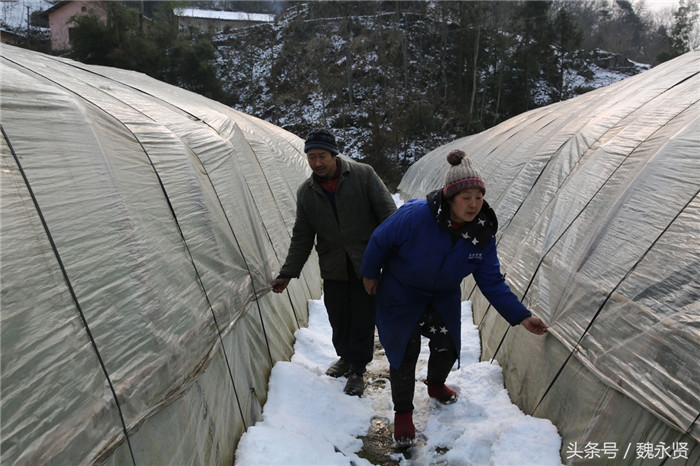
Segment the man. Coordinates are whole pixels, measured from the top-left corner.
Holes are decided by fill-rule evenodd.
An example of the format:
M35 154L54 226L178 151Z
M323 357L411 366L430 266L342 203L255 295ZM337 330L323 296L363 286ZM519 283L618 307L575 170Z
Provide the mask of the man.
M271 284L272 290L278 294L286 288L291 278L298 278L315 242L323 283L324 300L332 330L332 341L339 359L325 372L333 377L348 376L344 392L349 395L361 396L364 390L364 372L373 355L376 306L375 297L366 293L359 272L365 248L373 230L396 210L396 205L386 187L370 166L339 157L335 136L326 129L315 129L307 135L304 149L313 174L298 188L296 218L288 253L279 275Z

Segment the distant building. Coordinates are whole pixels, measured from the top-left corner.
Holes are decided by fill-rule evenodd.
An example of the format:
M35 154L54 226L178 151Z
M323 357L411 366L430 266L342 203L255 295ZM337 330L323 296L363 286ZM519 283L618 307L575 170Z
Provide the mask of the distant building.
M72 33L75 23L71 18L89 14L95 14L105 22L107 18L107 1L60 1L42 13L47 16L51 33L51 51L56 52L71 50ZM232 29L241 28L274 21L274 15L254 13L206 10L189 8L185 9L175 9L174 13L178 21L178 28L183 29L193 26L205 31L221 32L228 28ZM8 41L12 39L8 37Z
M71 18L75 16L80 16L92 13L106 21L107 14L106 9L105 2L99 1L62 1L57 3L43 13L48 16L51 35L51 51L63 51L71 49L72 31L75 25Z
M270 14L239 12L207 10L188 8L184 9L180 8L173 11L178 20L178 27L182 30L191 26L196 27L203 31L221 32L228 28L232 29L248 27L258 24L269 23L274 21L274 15Z
M49 37L48 30L41 28L32 28L31 30L19 29L11 30L6 28L0 27L0 42L2 43L38 51L45 53L49 52Z
M26 37L15 32L4 28L0 28L0 42L11 45L20 46L24 46L26 42Z

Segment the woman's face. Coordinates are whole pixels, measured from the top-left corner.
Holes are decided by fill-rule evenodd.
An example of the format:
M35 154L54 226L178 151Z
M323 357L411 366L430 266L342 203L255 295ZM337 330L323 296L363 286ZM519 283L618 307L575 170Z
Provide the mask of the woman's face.
M477 216L481 209L483 204L483 194L481 190L477 188L470 188L460 192L451 199L448 200L451 212L451 219L453 222L464 223L472 221Z

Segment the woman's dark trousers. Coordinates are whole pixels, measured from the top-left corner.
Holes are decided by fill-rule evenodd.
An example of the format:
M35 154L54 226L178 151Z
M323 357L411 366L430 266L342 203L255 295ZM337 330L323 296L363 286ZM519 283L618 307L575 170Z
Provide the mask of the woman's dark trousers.
M430 358L428 362L427 381L428 385L440 385L444 384L451 369L457 359L457 352L449 332L447 332L443 322L436 310L429 305L410 337L400 368L390 367L390 379L394 409L397 414L412 412L414 408L413 401L415 386L415 373L417 361L420 353L421 335L429 339Z

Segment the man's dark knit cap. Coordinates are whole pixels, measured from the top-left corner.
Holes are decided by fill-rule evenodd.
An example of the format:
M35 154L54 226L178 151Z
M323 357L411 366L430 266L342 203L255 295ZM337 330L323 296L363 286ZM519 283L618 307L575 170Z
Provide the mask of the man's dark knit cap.
M334 135L329 131L325 129L313 129L306 137L304 151L305 153L314 148L318 148L328 150L334 155L338 154L338 149Z

